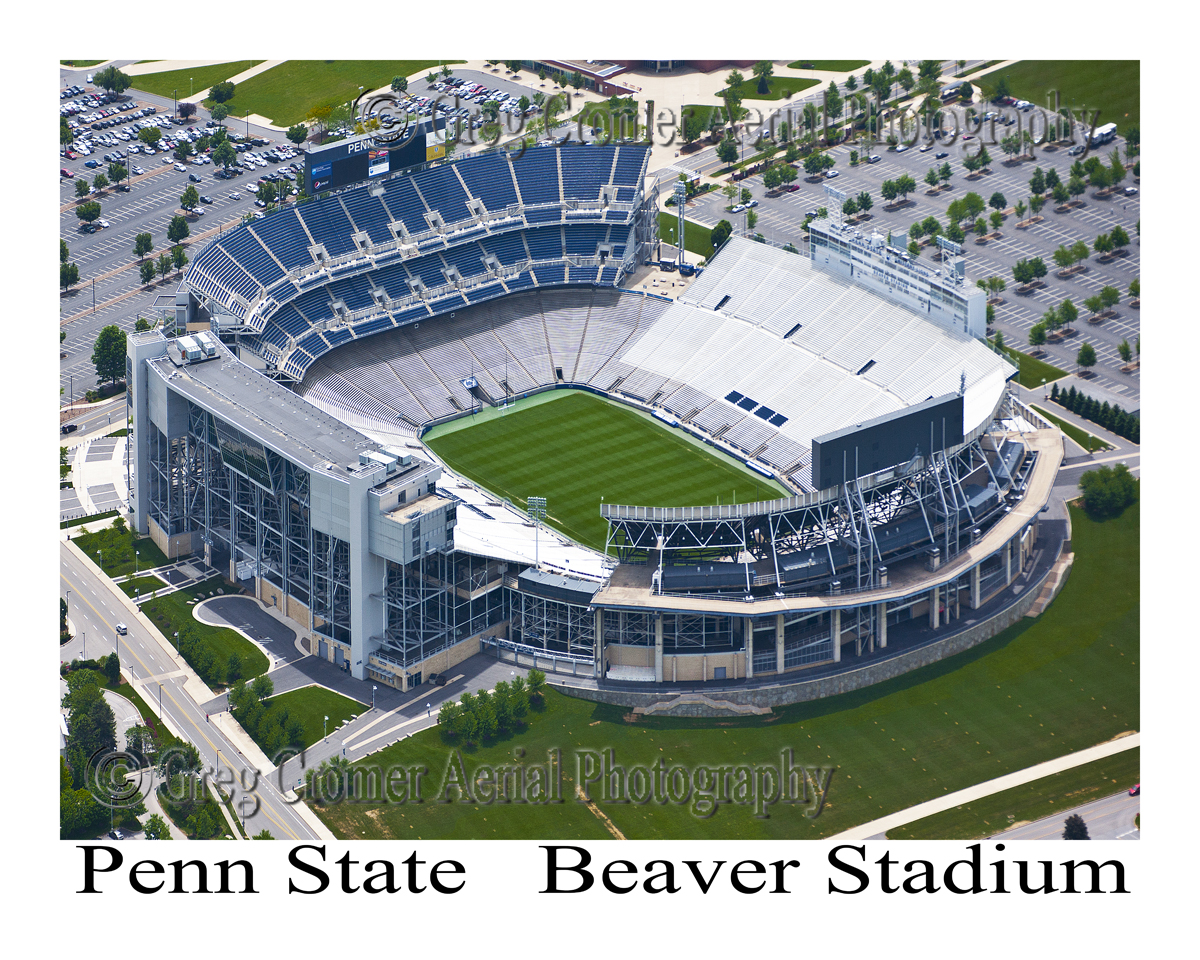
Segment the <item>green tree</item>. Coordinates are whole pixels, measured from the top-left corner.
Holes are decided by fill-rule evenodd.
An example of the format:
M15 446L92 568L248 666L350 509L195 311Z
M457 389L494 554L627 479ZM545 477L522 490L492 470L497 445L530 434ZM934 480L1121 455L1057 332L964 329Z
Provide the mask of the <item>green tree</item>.
M958 223L952 223L945 229L945 234L947 238L956 243L962 243L965 237L964 232Z
M139 317L135 324L135 332L146 332L152 329L149 321L144 318Z
M126 334L115 325L110 325L101 329L94 344L92 358L100 383L108 382L115 383L125 377Z
M1100 191L1105 191L1111 184L1111 170L1102 166L1097 166L1089 175L1088 184Z
M923 181L928 184L932 190L936 188L939 182L937 170L932 167L928 169Z
M1125 508L1135 502L1139 495L1139 485L1125 464L1120 463L1113 467L1103 466L1095 470L1089 470L1080 477L1079 485L1084 497L1084 505L1089 515L1099 518L1119 515Z
M736 68L725 77L726 88L717 94L723 99L727 115L732 123L741 116L740 107L743 98L740 90L741 84L745 81L743 76Z
M196 208L199 204L199 195L194 185L189 184L185 189L181 197L180 204L181 208L190 212Z
M1140 299L1140 278L1135 278L1129 282L1128 288L1128 292L1131 298L1136 299Z
M1118 252L1122 251L1130 243L1130 239L1127 233L1119 224L1113 227L1109 236L1113 249Z
M1014 206L1014 213L1019 222L1024 215L1026 208L1024 201L1018 201Z
M989 200L989 204L995 211L1001 211L1006 208L1007 202L1003 193L998 191L993 193Z
M941 226L936 217L931 215L922 220L922 233L926 236L932 238L942 232Z
M760 60L754 66L752 70L752 74L757 80L757 92L761 95L766 95L770 93L770 83L773 76L774 65L771 60Z
M161 278L165 279L172 267L172 262L168 253L164 252L159 255L155 264L156 271Z
M981 195L973 191L967 193L963 199L964 208L967 217L973 219L979 216L986 208L986 206Z
M64 291L79 282L80 273L77 264L73 263L62 263L60 266L60 285Z
M153 243L151 233L140 233L135 236L134 249L135 255L141 260L145 255L153 250Z
M1105 309L1109 309L1119 303L1120 299L1120 294L1118 289L1114 286L1110 285L1106 285L1100 291L1098 295Z
M269 829L265 828L250 838L253 840L273 840L274 838Z
M230 114L229 108L223 103L216 103L210 111L210 116L214 122L220 123L226 119Z
M916 182L909 174L902 174L896 181L896 187L902 198L906 200L908 194L916 191ZM829 165L832 166L832 159Z
M232 82L227 80L214 84L209 91L209 98L217 104L225 104L232 100L236 91L236 85Z
M1003 214L999 211L994 211L990 216L990 221L993 231L998 231L1002 225L1004 220Z
M1038 215L1043 207L1046 199L1040 195L1035 194L1030 196L1030 208L1033 215Z
M737 162L738 156L738 142L733 138L728 136L717 145L716 152L718 158L727 165L731 165Z
M1093 242L1094 249L1103 256L1106 256L1113 251L1113 244L1111 236L1106 234L1100 234Z
M1028 336L1028 341L1030 345L1036 348L1042 348L1046 342L1046 329L1044 325L1040 323L1032 327ZM1038 349L1037 353L1042 352Z
M1074 198L1079 196L1085 192L1086 186L1082 178L1076 176L1072 176L1068 179L1067 186L1067 190L1069 195Z
M896 199L899 195L899 191L895 180L885 180L881 185L881 196L890 203Z
M1046 188L1045 176L1040 166L1034 172L1029 182L1030 189L1033 194L1039 195L1045 192Z
M392 78L390 86L393 93L398 94L406 92L408 88L408 81L407 77L401 76L396 76Z
M182 215L174 215L168 225L167 236L171 243L176 244L187 238L190 234L190 229L186 220Z
M908 252L911 257L915 258L920 256L920 246L915 240L911 240L908 245Z
M831 80L824 94L824 107L827 117L834 121L838 121L841 117L845 108L845 102L835 82Z
M976 219L974 226L974 231L977 235L981 236L987 233L988 228L985 220L982 216Z
M75 194L77 198L84 197L88 195L91 191L91 186L89 182L86 178L80 177L75 181Z
M272 696L274 692L274 687L273 682L269 676L263 674L253 679L250 684L250 692L260 701L266 700Z
M1086 825L1082 817L1078 814L1073 814L1064 821L1065 827L1062 834L1062 840L1088 840L1090 839Z
M227 171L233 164L237 162L237 153L233 144L226 141L219 144L214 148L212 155L213 162L223 167Z
M122 72L114 66L110 66L93 75L93 83L110 92L120 94L130 87L132 81L130 77Z
M947 217L950 222L957 223L967 216L968 212L963 199L955 199L950 202L947 207Z
M1093 318L1099 314L1103 308L1103 302L1098 295L1094 295L1083 300L1083 304L1091 313Z
M944 162L939 169L939 178L944 182L949 182L952 172L949 162Z
M143 835L145 840L170 840L172 839L167 821L160 814L152 814L146 822Z
M530 700L535 705L541 705L544 700L546 688L546 676L541 670L534 669L530 670L526 678Z
M127 167L123 163L114 162L109 164L107 169L108 173L108 180L114 184L118 185L129 176Z
M162 130L158 127L148 127L138 131L137 137L143 143L155 148L162 137Z
M183 267L190 261L181 245L174 245L171 250L171 258L173 267L177 272L182 271Z
M848 197L842 204L842 211L845 216L854 216L858 211L858 207L856 199L852 197Z
M1065 299L1059 306L1059 315L1063 324L1064 332L1069 332L1072 328L1075 321L1078 317L1078 310L1070 299ZM1094 349L1092 353L1093 358L1092 363L1094 363Z
M1121 358L1124 363L1129 364L1132 360L1132 349L1127 339L1124 339L1118 347L1118 351Z
M95 176L93 183L93 187L94 191L99 192L109 185L109 180L105 173L99 171Z
M867 213L873 208L873 201L868 191L862 191L855 198L858 211L861 213Z
M140 280L144 284L148 284L152 282L156 274L154 263L152 261L142 260L139 265Z

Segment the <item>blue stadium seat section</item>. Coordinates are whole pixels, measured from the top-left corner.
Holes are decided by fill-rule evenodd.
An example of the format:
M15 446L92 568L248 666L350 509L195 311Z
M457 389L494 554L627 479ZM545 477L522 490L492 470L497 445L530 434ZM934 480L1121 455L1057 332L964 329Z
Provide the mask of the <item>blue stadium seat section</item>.
M324 201L307 204L297 210L315 240L323 245L332 258L357 250L352 240L353 228L340 204L335 199L331 198Z
M559 188L558 149L538 148L527 151L520 157L512 161L512 168L516 174L523 201L527 205L559 202L560 198Z
M583 150L563 155L562 175L563 194L565 199L595 201L599 199L601 186L609 182L617 147L610 145L599 145Z
M359 230L367 232L373 242L379 244L385 243L394 239L387 225L391 218L379 198L371 196L368 191L354 190L341 195L341 200Z
M472 214L466 204L468 199L452 166L444 165L423 172L415 178L417 187L431 210L439 212L444 222L453 223L468 218Z
M404 223L409 232L414 234L426 231L430 228L424 217L426 208L414 189L411 176L400 176L384 182L385 193L382 198L382 202L394 218Z
M507 155L499 153L484 154L468 163L460 163L457 168L473 197L481 200L489 211L501 210L518 202Z
M454 308L455 301L479 302L512 291L571 283L615 285L630 238L631 215L625 210L547 207L530 211L529 205L576 201L596 203L606 185L617 185L619 201L637 199L649 151L642 145L595 145L587 147L535 148L514 159L502 152L482 154L369 184L271 214L222 234L202 250L187 273L190 286L242 315L245 309L233 297L253 303L270 284L280 284L270 293L276 304L260 335L247 337L247 343L286 350L290 341L298 350L284 367L294 373L352 335L346 326L316 334L310 326L333 318L331 303L340 298L351 312L376 307L373 289L382 288L393 301L412 295L410 279L418 276L428 289L446 285L445 266L454 265L463 279L479 284L429 303L417 303L392 316L368 317L352 327L356 338ZM366 272L360 259L311 278L301 289L286 280L288 270L310 273L318 267L308 249L314 239L333 257L358 253L352 234L363 230L377 246L395 239L387 224L400 219L411 233L428 233L427 209L437 210L448 225L462 224L471 218L470 197L494 213L523 200L527 226L473 225L422 241L419 255L401 258L400 251L379 252L374 268ZM486 279L485 255L506 266L533 260L560 261L565 257L595 257L601 243L612 244L612 252L602 268L549 265L500 281ZM382 186L382 196L369 193Z

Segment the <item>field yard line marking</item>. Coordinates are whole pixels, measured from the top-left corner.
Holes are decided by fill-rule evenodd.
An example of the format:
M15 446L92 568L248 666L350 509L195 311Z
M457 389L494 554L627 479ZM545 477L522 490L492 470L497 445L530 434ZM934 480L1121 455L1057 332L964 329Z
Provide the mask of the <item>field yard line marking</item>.
M598 808L594 802L586 798L581 786L577 784L575 788L576 793L579 799L583 801L590 812L600 820L608 831L615 839L622 840L627 839L611 820Z
M848 829L829 838L835 840L860 840L936 813L1060 772L1140 746L1140 731L1131 735L1102 743L936 798L872 821Z

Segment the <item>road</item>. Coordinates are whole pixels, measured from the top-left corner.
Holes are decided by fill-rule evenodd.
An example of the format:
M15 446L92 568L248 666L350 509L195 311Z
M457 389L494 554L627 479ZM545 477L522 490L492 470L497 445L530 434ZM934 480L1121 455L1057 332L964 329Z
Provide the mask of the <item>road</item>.
M243 793L251 798L245 805L247 831L252 835L266 828L275 838L295 841L319 839L317 834L296 811L275 784L259 776L240 756L240 751L208 721L202 708L184 692L180 662L162 648L143 626L128 614L118 589L107 579L94 574L64 543L60 548L60 594L68 598L68 614L78 636L62 649L61 657L66 660L85 655L93 659L110 654L119 640L119 655L125 676L161 685L162 707L167 722L198 749L206 770L232 796L235 810ZM128 623L128 636L117 637L114 628L118 622ZM143 697L153 710L158 708L155 695Z
M1079 814L1087 824L1090 840L1138 840L1141 832L1135 827L1135 818L1140 812L1140 797L1130 797L1126 789L1121 793L1085 804L998 834L991 839L1016 840L1061 840L1065 819L1073 814Z

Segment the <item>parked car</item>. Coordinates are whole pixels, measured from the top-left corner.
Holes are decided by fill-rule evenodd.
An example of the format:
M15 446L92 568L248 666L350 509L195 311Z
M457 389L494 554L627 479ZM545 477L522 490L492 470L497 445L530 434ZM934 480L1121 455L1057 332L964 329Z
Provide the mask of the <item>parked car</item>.
M213 204L214 200L210 197L205 195L201 195L199 199L200 199L201 203L208 204Z
M826 171L824 175L826 179L831 179L835 178L839 176L839 171L834 169Z
M882 156L874 154L867 157L867 163L872 164L880 162Z
M949 156L948 152L943 151L935 154L934 160L940 160L945 158Z
M60 168L60 173L61 177L66 178L74 178L74 173L69 170L65 168Z
M1129 186L1123 189L1126 196L1135 196L1138 192L1138 188L1133 186Z
M1140 783L1138 783L1129 788L1128 792L1130 796L1140 796Z

